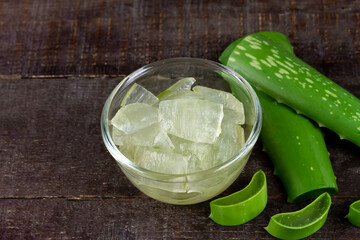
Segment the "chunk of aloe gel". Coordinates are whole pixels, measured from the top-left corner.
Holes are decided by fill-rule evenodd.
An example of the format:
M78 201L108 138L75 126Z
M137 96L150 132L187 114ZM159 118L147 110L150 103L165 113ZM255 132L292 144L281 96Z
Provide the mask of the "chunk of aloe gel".
M173 149L174 147L169 137L160 127L160 123L156 123L128 135L115 128L113 132L113 140L116 145L121 145L128 144L140 146L154 146L159 148L168 149Z
M221 127L222 131L220 135L214 144L216 163L219 164L226 160L227 160L234 156L244 144L245 143L244 130L241 126L230 122L223 122Z
M175 147L174 151L183 155L190 156L190 158L187 167L187 173L189 173L203 170L208 169L214 166L214 149L213 144L201 143L195 143L191 141L174 136L170 136L170 138Z
M175 153L171 152L167 152L159 150L149 147L138 147L135 152L134 163L144 168L161 173L172 174L185 174L187 170L187 163L190 157Z
M174 100L169 100L161 101L159 105L160 121L161 127L168 133L194 142L211 143L215 142L221 131L221 123L224 115L223 110L223 105L204 100L182 99L176 99Z
M264 209L267 203L267 186L266 177L263 171L259 170L261 171L256 172L252 178L250 183L243 189L228 196L221 198L216 199L210 202L210 212L211 210L210 218L218 224L226 226L231 226L240 225L247 222L251 220L260 214Z
M239 124L244 124L245 121L243 104L238 100L230 93L223 91L202 86L197 86L193 88L193 91L201 96L205 99L210 101L219 103L223 104L224 109L224 113L226 110L226 116L229 116L230 120L235 122Z
M127 134L131 134L139 130L147 127L159 121L158 109L147 104L143 103L134 103L125 106L121 108L116 114L111 121L111 124L117 128L117 129L122 131Z
M331 198L328 193L324 193L321 195L306 207L298 211L294 212L282 213L272 216L268 226L264 228L273 236L277 238L284 239L301 239L309 236L317 231L322 227L326 220L331 204Z

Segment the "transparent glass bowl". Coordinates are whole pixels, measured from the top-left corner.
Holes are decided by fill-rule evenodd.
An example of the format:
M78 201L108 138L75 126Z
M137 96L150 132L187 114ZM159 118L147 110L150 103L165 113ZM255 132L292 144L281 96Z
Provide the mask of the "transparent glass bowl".
M108 150L117 162L123 172L134 185L145 194L160 201L173 204L192 204L201 202L209 199L219 194L232 184L241 172L246 164L259 135L261 127L261 108L257 97L254 91L245 79L221 64L209 60L193 58L174 58L159 61L142 67L126 77L117 85L108 98L103 109L101 119L101 127L103 140ZM246 143L233 157L224 161L221 165L202 171L186 174L167 174L159 173L145 169L137 165L123 155L115 145L111 137L112 128L110 121L118 110L121 102L129 88L136 82L144 87L156 95L163 91L180 79L186 77L194 77L196 80L196 84L226 91L231 92L229 85L226 79L235 83L238 93L242 93L238 97L244 106L246 121L244 126Z

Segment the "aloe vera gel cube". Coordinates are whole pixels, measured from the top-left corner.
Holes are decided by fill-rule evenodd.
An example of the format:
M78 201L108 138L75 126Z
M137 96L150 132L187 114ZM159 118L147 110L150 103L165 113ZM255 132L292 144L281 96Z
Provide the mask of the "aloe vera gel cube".
M137 131L147 127L159 121L158 109L147 104L143 103L134 103L125 106L119 110L111 121L111 124L119 130L127 134L131 134Z
M169 100L160 102L159 106L160 120L160 124L165 131L176 136L195 142L210 143L214 143L221 132L221 123L224 115L223 110L223 104L215 103L209 101L196 99L176 99L174 100Z

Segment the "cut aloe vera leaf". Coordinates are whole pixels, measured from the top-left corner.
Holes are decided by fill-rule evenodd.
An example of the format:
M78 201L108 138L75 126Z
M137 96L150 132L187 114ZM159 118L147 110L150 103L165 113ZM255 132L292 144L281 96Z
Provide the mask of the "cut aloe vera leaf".
M133 103L139 102L146 103L152 105L156 104L159 100L156 96L146 89L140 85L136 83L135 82L126 94L121 103L121 106L127 105Z
M179 94L178 93L178 91L180 91L184 89L190 90L192 85L194 84L196 80L195 79L191 77L187 77L179 80L174 84L169 87L169 88L162 92L157 96L160 100L164 100L171 99L173 95Z
M224 115L223 110L223 105L204 100L184 99L176 99L170 100L160 101L159 105L160 121L161 126L167 133L195 142L210 143L214 143L221 131L221 123Z
M222 131L218 138L214 144L215 155L216 163L219 164L235 156L236 153L241 149L245 142L245 139L244 130L241 126L234 123L223 121L222 125L221 126Z
M349 212L347 216L346 217L350 222L351 223L355 226L360 227L360 200L359 200L352 203L349 208Z
M239 100L230 93L216 89L209 88L202 86L197 86L193 88L194 92L204 97L204 99L222 104L223 104L224 109L229 117L229 119L236 119L236 123L240 124L244 124L245 120L244 110L243 105Z
M172 174L185 174L187 167L187 163L190 157L175 153L152 148L150 147L137 147L134 156L134 163L146 169L161 173Z
M284 105L277 102L272 98L260 91L256 91L262 107L263 115L262 129L260 135L260 139L263 145L263 149L269 156L275 168L274 172L281 180L286 190L289 202L298 202L314 198L325 192L332 194L337 193L338 189L335 176L333 171L323 136L319 128L315 126L306 118L297 114L291 109Z
M214 166L214 153L213 144L201 143L195 143L191 141L174 136L170 136L170 138L175 147L174 151L183 155L190 156L190 158L187 167L187 173L189 173L203 170L208 169Z
M327 192L331 194L336 193L338 190L326 147L323 137L319 129L314 126L309 120L302 116L297 114L291 109L282 104L279 104L272 98L260 91L256 91L261 103L263 115L263 123L260 139L263 143L264 151L268 154L274 165L275 169L274 173L279 176L287 192L289 202L298 202L319 196L322 192ZM285 36L279 33L273 32L265 32L261 33L271 37L277 37L278 41L274 43L292 52L291 45ZM234 83L229 82L236 97L239 93ZM222 55L222 60L226 61L226 56Z
M317 231L322 227L326 220L331 204L331 198L328 193L324 193L321 195L311 203L304 208L298 211L294 212L283 213L277 214L271 217L269 224L265 229L273 236L277 238L284 239L301 239L311 235Z
M360 100L338 85L295 56L289 49L289 45L284 41L279 39L280 33L274 34L255 33L244 37L229 46L230 50L225 50L219 59L224 64L236 71L255 87L276 99L279 102L284 103L297 111L297 112L307 116L317 122L320 126L324 126L335 132L343 139L347 139L360 146Z
M127 134L131 134L139 130L147 127L159 121L158 109L154 107L144 103L133 103L120 108L111 121L111 123L113 126Z
M210 210L211 212L210 217L215 223L226 226L231 226L240 225L245 223L251 220L260 214L264 209L267 203L267 188L266 177L263 171L259 170L259 171L255 173L250 182L245 188L228 196L217 199L210 202Z

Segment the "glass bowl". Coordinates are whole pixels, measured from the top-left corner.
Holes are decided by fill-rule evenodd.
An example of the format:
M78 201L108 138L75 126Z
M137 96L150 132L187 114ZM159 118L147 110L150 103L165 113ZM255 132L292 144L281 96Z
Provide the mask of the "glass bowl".
M193 204L208 200L219 194L231 185L239 175L246 164L259 135L261 127L261 109L257 95L247 81L237 74L228 68L218 63L209 60L194 58L173 58L163 60L149 64L137 70L126 77L117 85L108 98L103 108L101 119L101 128L103 140L109 152L114 158L127 178L142 192L151 197L160 201L172 204ZM245 134L245 144L236 154L219 165L206 170L187 174L169 174L159 173L145 169L135 164L118 150L111 137L112 128L110 121L118 110L121 102L129 88L135 83L138 83L156 95L163 91L180 79L186 77L193 77L197 80L195 84L231 92L228 81L233 82L232 86L236 86L239 100L243 103L246 120L245 124L243 125Z

